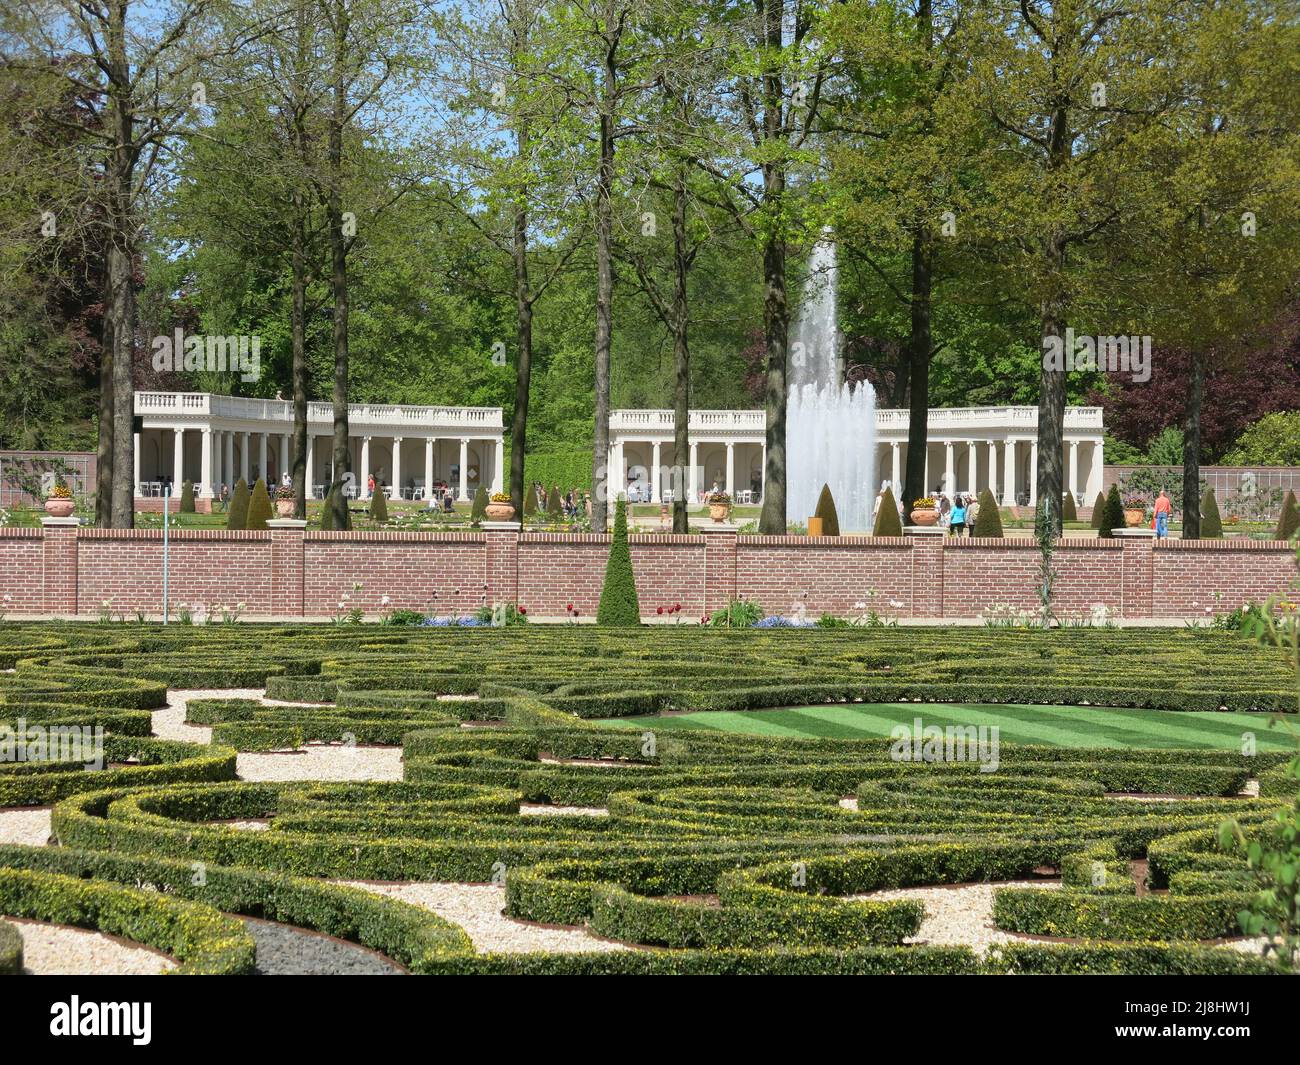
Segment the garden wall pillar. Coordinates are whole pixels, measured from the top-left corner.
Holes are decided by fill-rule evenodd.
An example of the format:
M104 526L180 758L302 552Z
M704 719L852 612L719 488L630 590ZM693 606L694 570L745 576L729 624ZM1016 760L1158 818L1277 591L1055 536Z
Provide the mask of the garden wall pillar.
M271 534L271 589L275 612L287 616L301 617L305 612L304 580L305 576L305 537L306 521L299 519L271 519L266 522Z
M42 565L43 611L48 614L76 615L77 609L78 567L78 533L79 519L72 517L46 517L41 519L43 528Z
M904 534L912 540L911 598L910 609L912 617L944 617L944 552L945 530L936 526L904 526Z
M514 521L484 521L481 526L485 537L485 583L488 604L507 603L518 603L518 564L521 523Z
M1113 530L1113 534L1122 541L1122 579L1121 616L1125 618L1150 618L1153 614L1153 558L1154 534L1152 530L1143 528Z
M705 551L704 612L708 613L725 607L737 597L737 529L735 525L711 523L703 525L702 530L705 535Z

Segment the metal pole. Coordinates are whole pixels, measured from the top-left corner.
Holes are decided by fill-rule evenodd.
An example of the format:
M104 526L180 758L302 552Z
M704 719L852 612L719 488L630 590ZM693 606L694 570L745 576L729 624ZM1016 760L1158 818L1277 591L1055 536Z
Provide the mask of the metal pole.
M169 611L169 516L172 487L169 482L164 491L163 558L163 625L167 626Z

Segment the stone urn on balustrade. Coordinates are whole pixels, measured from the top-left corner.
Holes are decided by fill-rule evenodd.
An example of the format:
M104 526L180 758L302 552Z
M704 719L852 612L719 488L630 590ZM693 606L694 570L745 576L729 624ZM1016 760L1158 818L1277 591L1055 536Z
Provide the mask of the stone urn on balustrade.
M720 524L726 522L731 511L732 503L730 495L725 492L713 492L708 497L709 512L712 522Z
M925 497L914 502L910 517L915 526L933 526L937 524L939 516L936 502L933 498Z
M484 513L487 519L493 521L511 521L515 513L515 508L508 493L494 493L485 509Z

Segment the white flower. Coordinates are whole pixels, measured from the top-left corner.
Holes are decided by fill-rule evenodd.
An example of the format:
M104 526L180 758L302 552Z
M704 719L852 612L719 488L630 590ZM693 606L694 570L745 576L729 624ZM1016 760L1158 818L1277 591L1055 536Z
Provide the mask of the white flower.
M341 609L345 608L345 603L341 600L338 604L338 608Z
M381 599L381 605L385 606L389 605L390 601L390 597L388 595L384 595Z
M865 609L866 605L865 602L859 601L854 604L854 609Z

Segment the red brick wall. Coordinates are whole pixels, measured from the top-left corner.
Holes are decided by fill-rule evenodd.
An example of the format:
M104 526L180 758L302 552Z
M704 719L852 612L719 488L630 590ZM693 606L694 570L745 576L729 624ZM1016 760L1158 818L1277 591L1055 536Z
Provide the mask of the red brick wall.
M757 600L769 613L791 614L801 602L807 615L814 618L824 612L845 616L863 612L856 604L865 603L883 617L912 616L913 540L900 537L861 537L739 536L736 559L736 597Z
M502 528L460 533L337 533L278 527L266 532L187 530L171 533L171 605L242 606L244 616L329 616L356 606L372 617L388 609L413 609L441 615L468 613L483 605L514 599L536 618L563 618L570 602L585 620L596 613L608 550L609 536L524 533ZM730 530L694 535L632 535L630 550L644 617L679 602L688 621L735 598L756 599L768 612L852 615L867 607L886 617L973 618L1000 605L1031 611L1038 604L1039 550L1030 540L959 541L931 535L914 538L738 536ZM1285 591L1295 574L1293 550L1279 542L1134 539L1114 541L1064 539L1057 544L1054 610L1061 616L1088 616L1098 603L1126 618L1204 617ZM112 613L160 612L162 576L161 530L96 530L51 524L40 530L0 529L0 613L97 615L107 599Z

